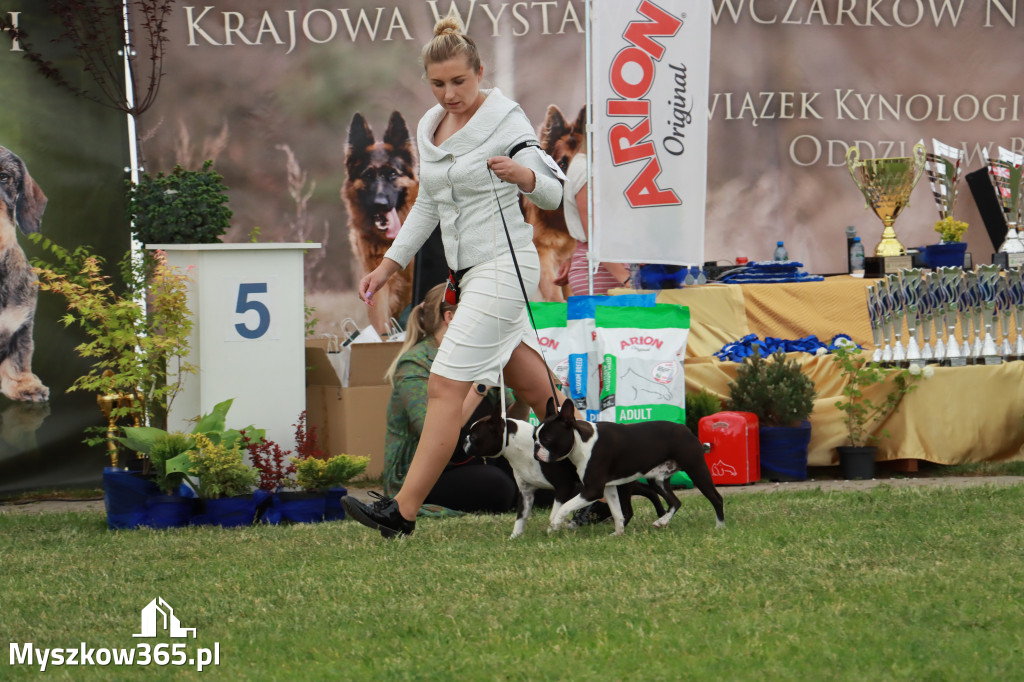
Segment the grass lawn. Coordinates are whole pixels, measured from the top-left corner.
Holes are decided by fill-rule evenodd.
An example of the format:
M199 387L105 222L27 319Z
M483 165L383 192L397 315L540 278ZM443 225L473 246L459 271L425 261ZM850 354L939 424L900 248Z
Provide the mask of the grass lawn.
M37 666L10 665L10 650L0 664L0 679L126 679L333 680L952 680L1021 679L1024 661L1024 487L881 488L863 492L795 492L726 496L727 529L714 531L713 511L703 498L690 495L668 529L652 529L653 510L638 500L635 522L617 539L605 525L548 536L543 517L533 518L524 537L509 542L512 515L420 521L413 537L389 542L353 522L237 529L191 528L166 531L107 531L102 513L0 515L0 631L7 642L44 648L126 648L161 642L186 643L186 655L219 646L220 662L200 673L187 666L56 666L40 674ZM197 629L196 639L139 639L141 609L159 595L171 605L182 626Z

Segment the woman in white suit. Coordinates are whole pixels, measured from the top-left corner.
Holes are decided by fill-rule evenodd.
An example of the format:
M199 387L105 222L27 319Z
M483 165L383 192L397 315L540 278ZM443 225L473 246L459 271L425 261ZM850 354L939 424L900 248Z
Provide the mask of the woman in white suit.
M447 263L459 283L458 308L441 343L429 376L427 413L419 444L403 485L394 498L380 496L370 505L349 497L343 498L351 517L389 537L413 533L416 513L447 463L463 425L462 405L473 383L496 385L503 370L505 383L540 416L553 389L528 313L501 221L505 220L527 293L536 289L540 274L539 258L532 242L533 228L524 220L517 201L520 191L542 208L556 209L562 199L561 171L536 145L535 130L518 104L504 96L498 89L482 90L483 67L475 42L463 33L459 20L451 15L437 22L433 38L425 47L422 55L427 79L438 102L420 120L417 133L420 162L420 189L415 203L382 263L359 282L360 298L373 306L373 295L411 260L435 227L440 226ZM556 392L559 405L565 398Z

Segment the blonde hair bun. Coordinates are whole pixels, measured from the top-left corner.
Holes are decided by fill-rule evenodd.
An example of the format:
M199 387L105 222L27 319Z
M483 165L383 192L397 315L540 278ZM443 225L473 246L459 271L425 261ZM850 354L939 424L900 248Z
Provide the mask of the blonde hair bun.
M437 21L434 28L434 36L451 35L461 35L463 32L463 27L461 22L457 16L451 14Z

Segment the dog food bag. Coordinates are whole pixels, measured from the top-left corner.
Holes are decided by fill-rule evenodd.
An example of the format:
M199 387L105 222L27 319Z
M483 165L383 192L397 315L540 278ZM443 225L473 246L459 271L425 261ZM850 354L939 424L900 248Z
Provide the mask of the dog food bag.
M531 302L530 305L543 356L546 363L562 386L566 386L569 364L569 348L567 322L567 305L563 302Z
M570 296L567 303L567 323L570 340L568 388L570 397L589 421L597 421L600 409L600 367L601 359L596 340L595 311L598 306L637 307L650 307L655 305L656 293L644 294L631 294L616 296L595 295L591 296Z
M658 304L649 308L626 308L597 306L595 316L598 348L602 358L600 420L627 423L661 420L685 423L685 388L683 364L690 323L689 309L685 306Z

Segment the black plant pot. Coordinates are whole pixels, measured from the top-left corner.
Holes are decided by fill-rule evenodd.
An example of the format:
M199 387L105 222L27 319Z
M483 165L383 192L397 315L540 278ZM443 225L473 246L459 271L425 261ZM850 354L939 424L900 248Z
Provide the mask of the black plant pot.
M859 447L847 446L836 447L838 453L841 470L844 478L848 480L867 480L875 477L875 457L877 453L877 446L863 446Z

